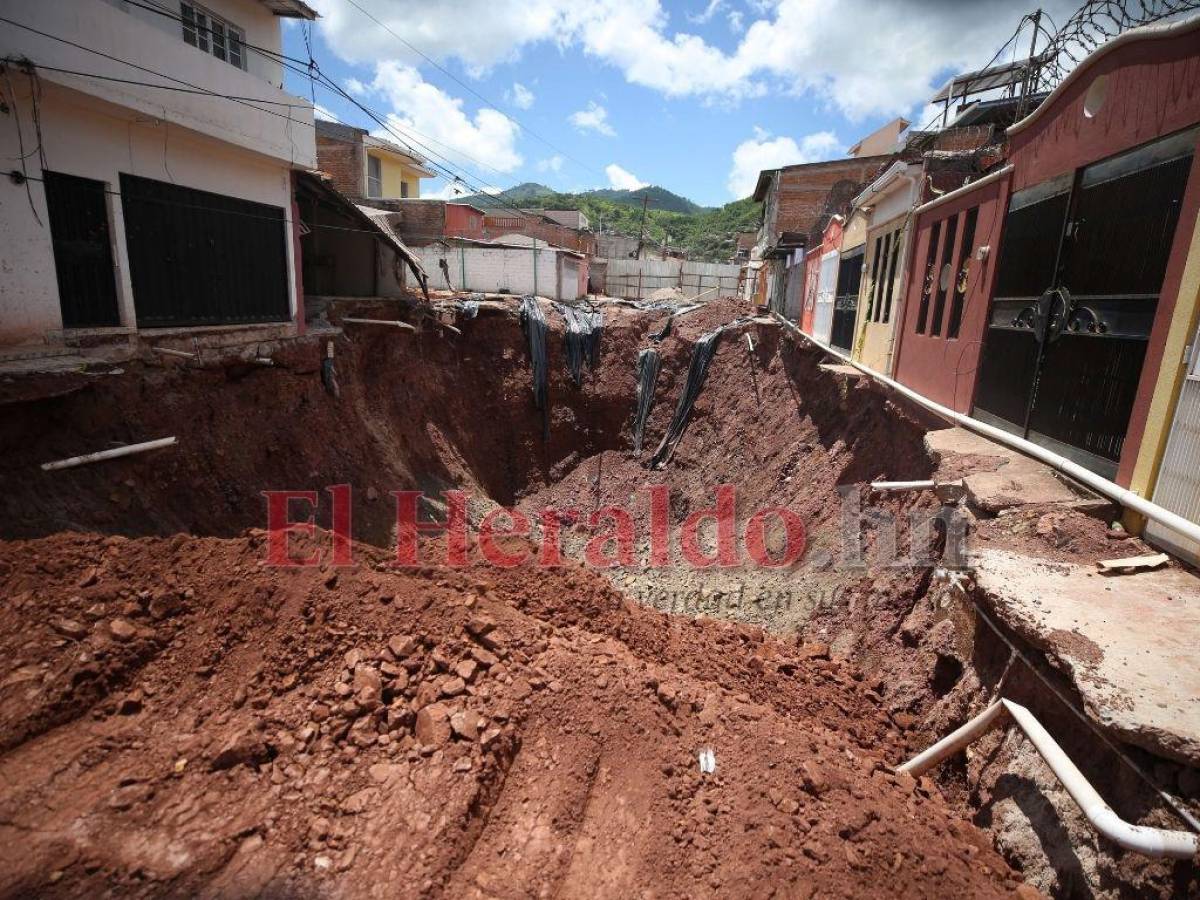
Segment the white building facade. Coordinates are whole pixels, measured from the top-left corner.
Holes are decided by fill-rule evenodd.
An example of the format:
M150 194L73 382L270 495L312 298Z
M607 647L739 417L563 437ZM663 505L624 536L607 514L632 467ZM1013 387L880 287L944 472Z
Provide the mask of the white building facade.
M299 309L292 171L316 167L312 105L282 90L281 17L314 18L316 14L299 0L209 0L203 5L173 0L60 0L44 3L0 0L0 56L6 69L0 83L9 110L0 116L0 151L9 175L0 182L0 271L0 346L61 342L79 334L295 321Z

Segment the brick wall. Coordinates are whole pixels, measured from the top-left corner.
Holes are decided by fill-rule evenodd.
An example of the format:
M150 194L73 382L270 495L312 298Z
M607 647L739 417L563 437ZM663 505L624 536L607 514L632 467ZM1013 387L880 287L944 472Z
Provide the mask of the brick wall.
M419 246L439 239L446 234L446 204L441 200L423 199L384 200L373 198L360 202L365 205L394 212L398 217L395 221L395 225L403 241L410 246Z
M318 168L330 176L333 187L350 198L357 198L365 195L365 164L361 142L355 143L341 140L318 133L316 137Z
M768 223L772 244L782 232L819 233L832 212L839 211L844 199L851 198L871 181L892 158L888 155L839 160L782 170L776 176L769 191L776 193L774 223ZM831 193L835 195L835 203L830 204Z

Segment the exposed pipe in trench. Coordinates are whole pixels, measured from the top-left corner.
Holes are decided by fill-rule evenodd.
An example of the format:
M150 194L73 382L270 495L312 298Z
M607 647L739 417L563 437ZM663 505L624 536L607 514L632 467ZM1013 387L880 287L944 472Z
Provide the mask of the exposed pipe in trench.
M1007 714L1023 731L1047 765L1097 831L1123 848L1149 856L1188 860L1200 855L1200 834L1135 825L1124 820L1111 809L1053 738L1026 707L1006 699L999 699L965 724L898 768L899 772L918 777L979 738L998 725Z
M793 333L802 337L821 350L843 361L929 411L953 423L1034 458L1124 507L1164 526L1194 542L1200 543L1200 525L1158 505L1064 457L1034 443L949 408L929 399L896 381L861 364L849 356L802 332L798 327L776 312L772 312L773 316Z

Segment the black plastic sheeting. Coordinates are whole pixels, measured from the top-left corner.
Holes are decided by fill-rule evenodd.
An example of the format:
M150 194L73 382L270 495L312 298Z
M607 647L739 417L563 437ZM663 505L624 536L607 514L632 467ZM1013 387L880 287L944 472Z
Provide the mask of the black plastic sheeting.
M703 306L703 304L696 304L677 306L670 304L659 303L639 308L654 309L670 309L671 313L660 331L652 333L648 336L655 342L660 342L670 334L675 319Z
M749 317L742 317L703 335L696 343L694 347L685 384L669 426L648 464L652 468L660 468L672 458L676 447L686 430L695 401L699 395L707 376L710 363L715 354L720 337L725 330L737 327L749 321Z
M661 364L661 359L658 349L648 348L640 351L637 359L636 370L637 383L636 394L636 414L634 426L634 454L641 454L645 424L653 406L655 387Z
M567 363L573 381L577 387L582 386L582 369L585 362L593 371L597 364L600 340L603 328L603 311L554 303L555 307L563 317L566 325L564 344Z
M520 323L528 341L532 373L532 389L535 408L542 410L544 441L549 439L548 373L546 344L547 324L537 299L531 295L522 296L520 308Z

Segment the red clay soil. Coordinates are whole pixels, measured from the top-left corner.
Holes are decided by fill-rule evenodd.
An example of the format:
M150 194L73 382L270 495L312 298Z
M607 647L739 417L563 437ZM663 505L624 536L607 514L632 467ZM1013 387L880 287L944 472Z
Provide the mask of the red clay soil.
M0 707L0 895L457 897L630 896L1002 896L1019 883L982 833L959 820L927 778L916 784L887 768L912 750L858 670L827 658L827 649L773 639L754 627L669 617L630 604L594 573L581 570L388 570L382 552L359 545L353 569L264 568L264 534L251 532L237 538L136 538L70 533L0 544L0 651L5 661ZM716 774L700 774L696 753L709 746L716 753Z

